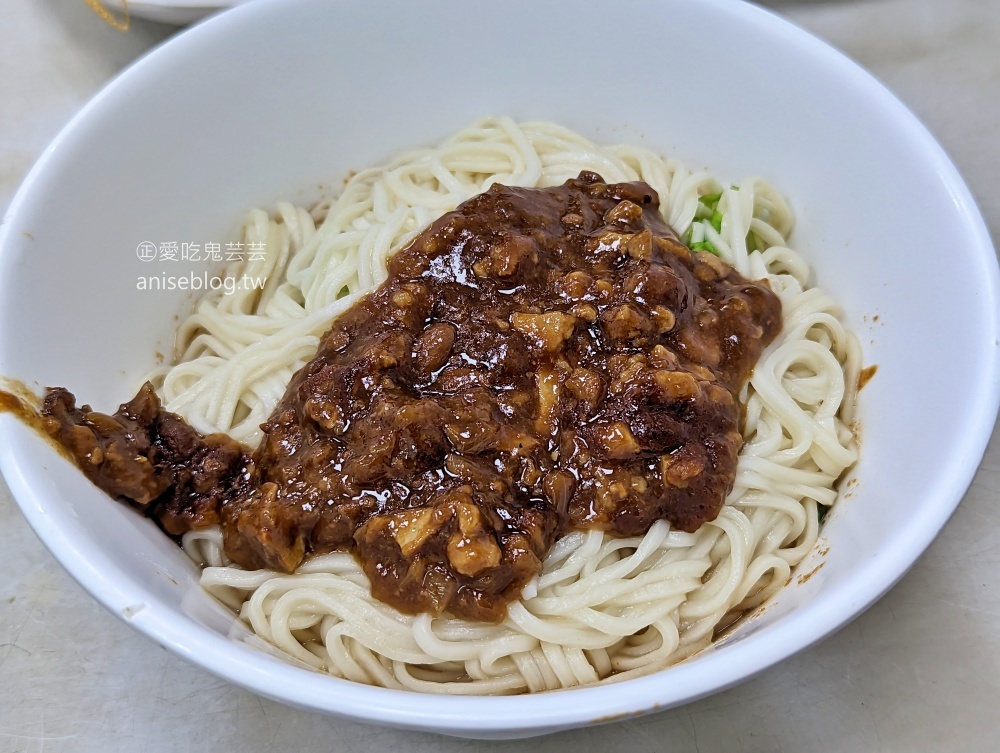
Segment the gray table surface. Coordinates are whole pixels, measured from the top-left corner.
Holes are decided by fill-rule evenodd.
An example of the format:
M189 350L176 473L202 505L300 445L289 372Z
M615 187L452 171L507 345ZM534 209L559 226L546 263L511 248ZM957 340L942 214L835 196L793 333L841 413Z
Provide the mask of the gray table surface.
M953 519L907 577L873 608L825 642L734 689L690 705L640 719L528 741L485 743L383 729L296 711L235 688L167 653L103 610L56 563L31 532L0 479L0 689L0 752L71 751L283 751L577 751L581 745L621 751L762 751L988 751L1000 748L1000 530L996 506L1000 498L1000 431L996 431L974 483ZM931 129L954 159L981 205L996 244L1000 233L1000 3L994 0L771 0L765 4L845 51L893 89ZM0 207L6 206L24 175L55 133L100 86L144 51L176 31L171 27L135 20L128 35L113 31L87 10L83 0L4 0L0 17Z

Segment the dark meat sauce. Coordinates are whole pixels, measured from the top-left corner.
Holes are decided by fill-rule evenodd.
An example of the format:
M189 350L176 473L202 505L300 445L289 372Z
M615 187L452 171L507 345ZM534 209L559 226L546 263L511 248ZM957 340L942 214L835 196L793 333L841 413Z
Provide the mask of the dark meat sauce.
M355 550L377 598L407 613L443 613L476 620L499 621L559 535L570 528L597 528L622 536L642 534L659 518L689 533L716 517L733 483L741 441L736 394L781 324L780 302L765 283L748 281L711 254L688 250L659 216L657 194L645 183L607 184L589 171L557 188L529 189L495 186L439 219L390 261L388 281L339 317L322 339L317 355L297 373L263 429L265 438L251 457L225 435L200 436L175 415L162 410L149 385L112 417L77 408L66 390L50 390L43 407L47 427L99 487L144 509L170 534L220 523L227 554L241 566L291 572L309 555L340 549Z

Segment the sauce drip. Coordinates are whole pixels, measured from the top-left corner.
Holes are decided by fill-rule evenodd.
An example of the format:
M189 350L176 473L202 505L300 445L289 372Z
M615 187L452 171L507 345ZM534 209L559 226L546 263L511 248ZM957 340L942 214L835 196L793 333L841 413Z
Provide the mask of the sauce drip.
M645 183L606 184L592 172L543 190L494 186L436 221L390 261L387 281L335 320L313 359L298 372L263 428L265 438L251 456L225 435L200 436L178 417L162 409L150 385L111 417L78 407L67 390L50 390L43 407L46 431L64 445L95 484L145 510L173 535L219 522L227 554L242 566L292 572L308 555L346 548L356 552L378 598L408 613L427 612L488 621L500 620L559 535L572 528L598 528L620 536L642 535L657 519L689 532L717 516L732 485L741 442L737 394L763 350L780 329L781 305L766 283L748 281L709 252L691 252L661 219L657 194Z

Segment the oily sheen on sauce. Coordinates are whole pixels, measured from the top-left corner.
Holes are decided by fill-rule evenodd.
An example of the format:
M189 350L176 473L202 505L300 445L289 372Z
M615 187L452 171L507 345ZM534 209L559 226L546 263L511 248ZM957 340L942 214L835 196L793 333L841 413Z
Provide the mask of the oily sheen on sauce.
M749 281L707 251L691 252L661 220L656 192L644 183L607 184L587 171L560 187L536 189L495 186L437 220L390 261L388 280L334 321L315 357L298 372L264 427L264 440L252 454L224 434L199 435L177 415L164 411L149 384L111 417L77 405L71 392L51 389L43 403L44 425L99 487L147 512L172 536L220 523L227 555L240 566L293 572L308 555L347 548L356 552L378 598L402 610L497 622L533 575L558 535L572 528L597 528L622 536L640 535L659 519L690 532L717 515L733 482L741 441L737 395L763 349L780 330L781 305L766 283Z

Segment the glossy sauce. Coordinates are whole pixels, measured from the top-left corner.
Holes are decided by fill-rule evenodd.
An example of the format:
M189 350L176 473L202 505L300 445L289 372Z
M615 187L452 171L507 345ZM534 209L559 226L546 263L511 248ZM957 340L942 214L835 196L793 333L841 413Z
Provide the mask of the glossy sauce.
M741 442L736 394L781 324L780 302L765 283L748 281L708 252L690 252L660 218L656 193L645 183L607 184L591 172L546 190L494 187L440 218L390 261L387 282L339 317L324 336L316 357L297 373L264 428L264 439L251 458L221 434L202 437L160 407L149 387L112 417L78 409L65 390L50 392L44 406L49 432L67 446L95 483L142 507L172 534L220 522L227 554L240 565L292 572L310 554L346 548L357 552L376 597L406 612L450 613L469 619L500 620L558 536L570 528L597 528L625 536L642 534L659 518L687 532L716 517L733 482Z

